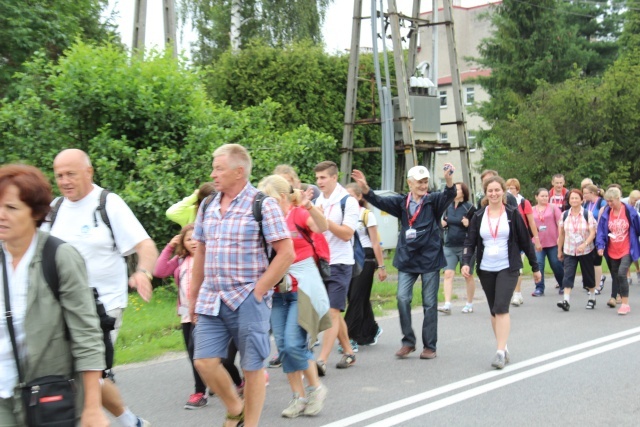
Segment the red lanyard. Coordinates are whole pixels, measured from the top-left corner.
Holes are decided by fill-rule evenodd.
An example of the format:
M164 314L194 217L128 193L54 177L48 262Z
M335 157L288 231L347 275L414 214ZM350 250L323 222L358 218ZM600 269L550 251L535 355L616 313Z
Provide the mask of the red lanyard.
M487 218L489 230L492 237L494 241L497 239L498 233L499 225L502 215L503 214L505 210L504 206L502 206L501 210L500 215L498 218L498 220L494 230L492 230L491 223L491 218L489 214L489 212L487 212Z
M412 228L412 226L416 219L421 209L424 196L421 200L421 202L415 212L411 218L409 218L409 210L411 195L410 193L407 197L406 207L408 223L409 224L409 228Z
M544 211L541 212L539 209L539 205L535 207L538 213L538 217L540 221L540 222L544 222L544 220L546 216L546 212L548 208L548 203L545 207Z

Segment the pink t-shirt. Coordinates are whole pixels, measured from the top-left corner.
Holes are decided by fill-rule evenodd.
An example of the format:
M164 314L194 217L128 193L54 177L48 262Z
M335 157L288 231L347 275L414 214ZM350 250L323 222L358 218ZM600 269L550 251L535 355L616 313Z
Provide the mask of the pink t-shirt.
M551 204L547 204L544 210L540 208L542 207L538 205L533 208L533 216L538 230L538 234L542 248L548 248L556 246L559 232L558 228L558 224L561 219L561 214L560 209L556 206Z

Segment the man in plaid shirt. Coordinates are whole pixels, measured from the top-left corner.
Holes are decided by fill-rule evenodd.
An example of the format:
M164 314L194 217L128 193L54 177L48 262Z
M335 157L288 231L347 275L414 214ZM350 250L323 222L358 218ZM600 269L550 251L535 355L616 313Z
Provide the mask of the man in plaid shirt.
M252 207L257 191L249 182L251 171L251 159L246 149L238 144L225 144L213 152L213 170L211 174L217 193L204 212L201 205L197 216L193 237L199 244L195 253L190 294L190 311L198 316L194 333L195 349L194 364L206 384L220 397L227 410L226 426L235 426L244 420L246 426L257 426L265 399L266 389L263 361L269 356L270 348L269 336L272 289L282 278L295 257L293 246L283 213L275 199L267 197L262 204L262 224L264 239L277 254L269 264L259 227L254 217ZM226 357L229 340L233 340L239 350L245 379L244 404L220 360Z

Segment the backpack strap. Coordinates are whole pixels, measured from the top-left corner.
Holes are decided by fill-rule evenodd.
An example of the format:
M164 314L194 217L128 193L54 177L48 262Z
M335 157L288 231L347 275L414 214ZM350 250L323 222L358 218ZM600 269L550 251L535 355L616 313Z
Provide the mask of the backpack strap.
M589 211L588 210L583 208L583 216L588 226L589 223L588 219L588 215ZM569 209L568 209L563 212L563 222L566 222L569 212Z
M44 245L42 255L42 269L43 275L49 287L57 300L60 301L59 279L56 262L56 255L58 247L65 242L62 240L53 236L49 235Z
M270 263L273 257L269 257L268 246L264 235L262 221L263 221L262 208L263 203L264 199L268 196L262 192L258 191L256 195L252 204L252 208L253 216L259 227L259 232L262 239L263 245L267 258Z
M94 213L94 223L97 227L97 219L95 216L95 212L99 213L102 220L109 229L113 242L113 251L117 250L117 247L112 227L106 210L106 206L107 196L110 194L110 190L102 189L99 200L99 204Z
M342 215L341 226L343 222L345 214L346 202L349 197L351 197L350 195L346 195L340 200L340 204Z
M55 204L54 205L51 209L49 215L49 222L50 226L49 231L52 228L57 216L59 210L61 205L64 200L64 197L59 197L54 200Z

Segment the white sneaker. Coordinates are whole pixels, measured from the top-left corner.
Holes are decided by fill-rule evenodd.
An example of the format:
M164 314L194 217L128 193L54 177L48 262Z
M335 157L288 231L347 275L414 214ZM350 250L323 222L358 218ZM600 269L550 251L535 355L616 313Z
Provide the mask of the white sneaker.
M289 418L295 418L301 415L303 415L307 404L307 399L300 398L296 392L288 407L282 411L281 416Z
M451 306L445 304L445 305L437 307L437 311L449 315L451 314Z
M308 401L304 410L304 415L311 416L317 415L322 409L323 405L328 393L328 389L323 385L321 385L314 390L306 394Z
M523 298L521 295L515 295L513 297L512 296L511 305L515 306L519 306L523 304L524 303Z
M463 307L462 312L467 314L469 313L473 313L473 305L468 303Z

